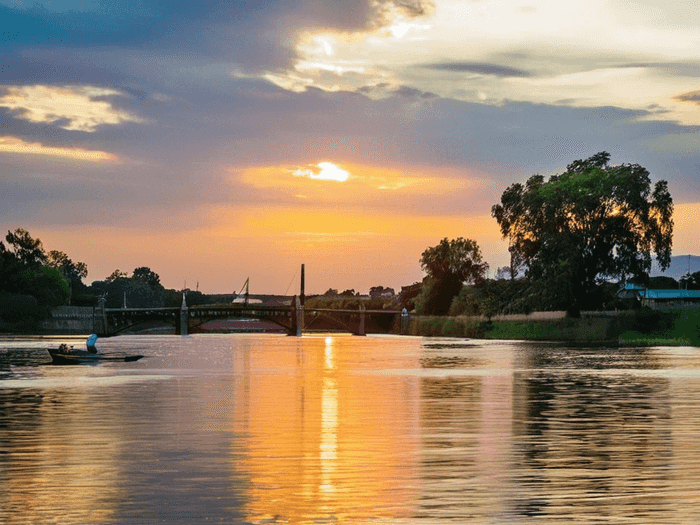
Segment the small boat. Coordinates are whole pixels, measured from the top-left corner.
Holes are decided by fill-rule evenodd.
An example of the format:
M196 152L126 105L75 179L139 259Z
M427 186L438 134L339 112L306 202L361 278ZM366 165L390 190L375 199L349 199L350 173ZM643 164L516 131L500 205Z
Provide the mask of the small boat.
M103 361L123 361L127 362L136 361L145 356L141 355L130 355L108 354L103 354L92 352L85 350L75 350L62 345L57 349L47 349L52 359L54 364L68 364L97 363Z

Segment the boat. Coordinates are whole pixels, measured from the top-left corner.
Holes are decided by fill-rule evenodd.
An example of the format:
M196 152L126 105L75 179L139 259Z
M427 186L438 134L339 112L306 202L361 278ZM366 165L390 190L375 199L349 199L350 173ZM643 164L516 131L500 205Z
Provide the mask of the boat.
M48 351L52 359L53 364L70 364L93 363L98 363L104 361L116 361L129 362L136 361L144 357L143 355L134 354L130 355L112 354L105 354L93 352L85 350L75 350L62 345L56 349L49 348Z

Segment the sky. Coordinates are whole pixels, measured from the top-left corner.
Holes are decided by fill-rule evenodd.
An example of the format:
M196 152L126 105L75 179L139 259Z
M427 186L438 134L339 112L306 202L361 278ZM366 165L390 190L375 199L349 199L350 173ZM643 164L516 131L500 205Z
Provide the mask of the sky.
M262 0L241 1L67 0L0 0L0 232L24 227L49 250L59 250L88 265L87 283L144 265L154 270L167 288L189 287L207 293L236 293L250 277L250 293L297 294L303 262L307 295L332 288L366 293L372 285L399 288L421 280L420 254L446 237L476 239L491 270L508 264L507 244L490 212L507 186L536 174L559 174L572 162L607 150L613 164L638 163L650 170L652 181L667 180L675 205L673 255L700 254L696 225L700 214L700 4L695 0L589 0L580 3L549 0Z

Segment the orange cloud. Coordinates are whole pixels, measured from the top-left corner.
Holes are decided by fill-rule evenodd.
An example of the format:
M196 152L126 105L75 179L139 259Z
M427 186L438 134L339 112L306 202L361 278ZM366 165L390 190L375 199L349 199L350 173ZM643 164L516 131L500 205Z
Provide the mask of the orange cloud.
M446 169L426 171L425 169L410 167L399 169L351 163L333 163L325 161L320 163L300 166L290 166L286 165L255 167L246 169L242 172L234 172L235 183L241 183L270 192L279 192L317 203L325 203L332 204L341 202L346 205L354 203L363 204L372 198L384 199L390 195L394 199L403 197L453 195L457 192L476 189L484 183L469 173L457 172Z
M65 158L82 161L91 162L114 162L120 160L117 156L111 153L97 150L87 150L80 148L71 148L48 146L38 143L30 143L18 138L10 136L0 136L0 152L22 154L43 155L48 156Z

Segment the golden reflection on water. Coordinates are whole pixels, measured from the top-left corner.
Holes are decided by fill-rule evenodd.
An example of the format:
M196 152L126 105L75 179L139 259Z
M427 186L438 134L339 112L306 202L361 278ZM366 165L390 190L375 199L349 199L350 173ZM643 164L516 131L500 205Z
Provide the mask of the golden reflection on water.
M336 467L338 443L338 392L335 378L332 373L334 368L333 359L333 337L325 337L325 363L323 381L321 405L321 429L320 460L322 475L320 490L325 500L336 491L333 483L333 479L336 472Z
M405 483L418 468L419 455L415 438L418 421L418 379L392 378L380 383L373 377L357 373L356 364L344 357L355 353L358 339L347 336L303 338L294 361L283 350L254 353L236 395L246 406L239 406L235 419L238 430L248 432L250 446L245 463L235 465L250 475L250 499L246 514L252 523L309 523L313 520L341 520L344 516L372 519L408 517L412 512L413 493ZM246 377L255 370L283 369L287 373L271 374L249 382Z

